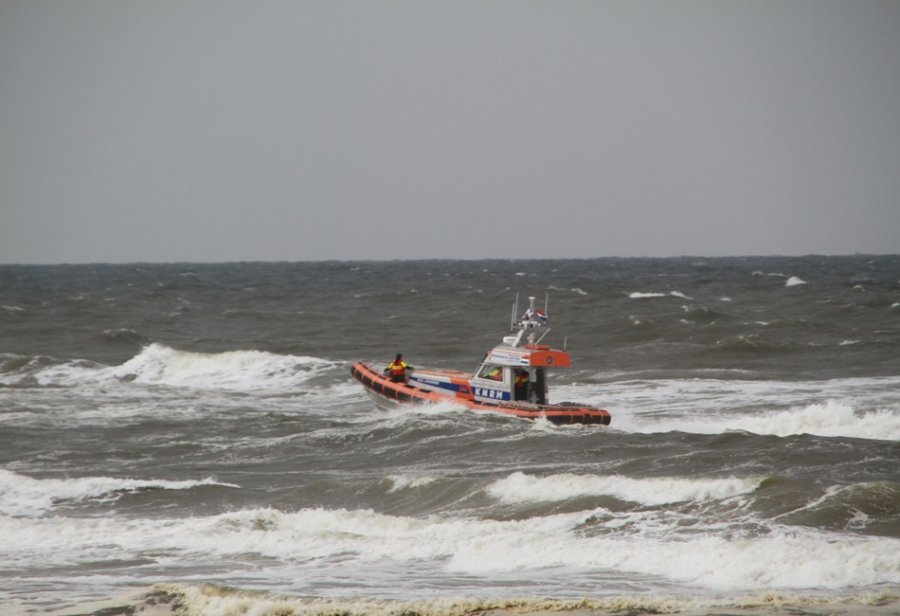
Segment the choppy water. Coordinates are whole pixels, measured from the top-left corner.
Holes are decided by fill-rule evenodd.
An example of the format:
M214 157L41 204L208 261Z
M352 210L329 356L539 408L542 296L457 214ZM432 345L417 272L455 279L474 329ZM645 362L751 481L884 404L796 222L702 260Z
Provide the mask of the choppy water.
M77 266L0 266L0 603L34 609L161 582L209 583L295 595L386 598L491 597L725 596L774 590L816 596L895 591L900 587L900 256L845 257L354 263ZM611 410L611 427L567 427L469 412L452 404L378 411L348 372L356 359L386 360L399 350L417 366L471 369L506 331L514 294L543 296L550 291L551 331L545 341L571 350L575 366L552 381L551 399L584 401Z

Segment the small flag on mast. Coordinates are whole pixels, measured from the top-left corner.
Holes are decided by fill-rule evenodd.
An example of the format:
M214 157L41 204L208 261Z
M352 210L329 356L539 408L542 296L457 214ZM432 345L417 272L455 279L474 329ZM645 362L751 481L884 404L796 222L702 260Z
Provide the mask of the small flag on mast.
M533 309L529 307L523 315L522 320L525 321L530 321L535 319L542 323L546 323L548 319L547 315L539 309Z

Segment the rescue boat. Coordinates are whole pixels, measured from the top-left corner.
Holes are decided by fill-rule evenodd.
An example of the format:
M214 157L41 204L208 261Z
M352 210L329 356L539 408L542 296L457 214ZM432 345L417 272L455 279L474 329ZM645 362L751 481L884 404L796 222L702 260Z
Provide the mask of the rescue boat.
M611 416L607 410L569 402L550 404L548 388L548 371L571 367L571 358L568 352L540 344L548 329L539 338L536 333L547 325L546 303L544 312L535 308L534 297L529 297L529 306L522 317L516 322L517 302L513 307L511 330L516 333L504 337L502 342L487 353L476 371L472 374L460 371L412 368L407 370L404 378L396 380L373 362L356 362L351 369L352 376L360 382L379 408L387 408L402 403L432 403L451 401L475 411L495 412L534 420L543 418L555 424L610 424Z

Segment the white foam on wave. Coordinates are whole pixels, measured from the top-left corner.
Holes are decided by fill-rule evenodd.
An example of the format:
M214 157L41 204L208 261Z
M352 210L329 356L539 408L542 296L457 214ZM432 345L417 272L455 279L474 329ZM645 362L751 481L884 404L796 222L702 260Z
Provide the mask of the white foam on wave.
M125 493L148 489L183 490L201 486L215 485L231 487L240 487L233 484L221 483L210 477L200 480L190 480L174 481L151 479L145 480L106 477L56 478L38 479L19 474L5 469L0 469L0 513L12 516L40 516L53 509L62 501L115 500Z
M579 287L569 288L564 288L551 285L547 288L552 291L569 292L582 296L586 296L590 294Z
M560 599L509 597L490 598L484 597L463 598L458 596L391 599L347 596L325 597L277 596L198 583L194 585L178 584L158 584L144 591L119 596L110 601L78 605L78 613L98 613L104 608L126 605L134 606L137 614L144 605L150 611L161 603L158 598L160 590L176 600L186 613L222 616L245 614L249 616L262 616L272 614L290 614L296 616L327 616L337 614L354 614L370 616L395 616L399 614L414 614L428 616L458 616L462 614L509 614L513 613L536 614L592 613L597 614L644 614L670 613L714 607L709 601L702 603L694 599L650 596L636 596L589 599ZM772 605L773 597L766 597L766 605Z
M162 604L177 606L186 613L212 616L290 614L296 616L328 616L336 614L357 614L371 616L395 616L399 614L420 614L426 616L457 616L461 614L593 614L597 615L642 614L776 614L788 613L819 614L892 614L900 598L896 592L887 590L873 594L825 596L815 593L809 594L760 592L733 597L696 597L649 594L631 594L616 596L561 598L534 596L512 596L510 591L496 597L475 596L468 598L445 596L411 598L401 591L398 597L318 596L279 595L197 582L189 583L161 583L136 591L120 593L110 599L80 603L69 611L80 614L100 614L130 608L133 613L158 613Z
M274 354L262 351L231 351L216 353L205 353L181 351L158 344L151 344L135 357L110 371L115 378L132 380L136 383L245 391L256 391L262 386L268 389L293 389L323 370L332 367L335 363L316 358Z
M0 515L0 534L8 539L3 547L11 567L23 561L35 567L47 564L68 565L105 559L145 558L189 562L194 566L219 566L224 559L264 557L278 562L286 579L296 579L309 572L329 571L329 577L351 571L360 585L376 581L380 570L394 563L443 576L446 572L492 578L495 574L552 569L574 579L582 575L589 578L603 572L642 573L712 589L841 588L900 582L900 538L866 537L776 526L759 535L737 533L710 535L691 528L679 531L668 525L611 526L605 533L585 535L580 529L585 523L610 514L604 510L559 514L521 520L393 516L365 510L308 509L288 513L270 509L252 509L204 517L173 519L94 518L12 518Z
M392 493L408 489L412 489L425 486L435 482L439 478L432 476L419 476L402 474L404 475L393 475L387 478L393 484L388 491Z
M434 402L412 404L408 403L390 402L384 408L374 407L371 413L347 420L353 423L371 424L372 420L395 422L398 427L408 421L424 417L450 417L461 414L467 414L471 412L465 405L452 399L447 399ZM358 383L352 383L358 392L365 395Z
M653 292L632 292L627 295L631 299L647 299L652 298L675 297L689 300L694 299L679 291L671 291L667 293Z
M575 400L608 408L613 416L611 428L628 432L655 433L678 431L702 434L718 434L730 431L743 431L781 436L808 434L830 437L845 437L881 440L900 440L900 377L872 377L798 382L702 379L633 380L594 385L567 385L554 388L555 399Z
M780 411L749 414L721 413L704 417L694 416L677 419L665 418L653 420L643 420L639 423L629 422L627 431L650 433L677 431L701 434L718 434L730 431L743 431L757 434L783 437L806 434L828 437L844 437L875 440L900 440L900 411L886 409L858 412L848 405L833 401Z
M144 348L135 356L121 365L111 367L84 360L76 360L45 366L37 359L18 371L3 374L2 382L8 384L31 382L46 386L72 386L117 381L127 381L141 384L206 389L253 392L260 391L286 391L295 389L311 378L339 364L315 357L276 354L264 351L244 350L210 353L183 351L155 343Z
M829 401L823 404L814 404L799 408L747 417L738 418L729 421L730 429L743 430L759 434L770 434L778 436L805 434L833 437L848 437L879 440L900 440L900 412L884 409L858 412L848 405L835 401Z
M639 299L658 298L665 297L668 295L664 293L650 292L633 292L628 294L629 299Z
M449 568L454 571L485 574L502 571L549 567L566 567L579 571L591 570L642 573L705 588L730 591L763 589L842 588L900 582L900 569L897 565L896 550L900 550L900 540L827 535L821 533L778 529L764 536L741 538L697 534L666 538L609 536L585 538L570 534L563 538L532 533L506 537L500 532L463 545L451 558Z
M785 286L790 287L808 284L806 281L796 276L792 276L786 279Z
M589 496L611 496L624 501L636 502L645 505L659 505L689 501L721 500L753 492L760 484L760 479L743 479L734 477L705 479L691 479L662 477L637 479L618 475L603 476L593 475L559 474L542 477L516 472L491 484L487 489L488 494L506 503L551 502Z
M66 386L81 383L95 382L102 377L103 372L107 367L101 364L86 360L75 360L57 364L52 358L44 356L37 356L30 358L18 358L24 360L17 368L0 373L0 384L14 386L23 385Z

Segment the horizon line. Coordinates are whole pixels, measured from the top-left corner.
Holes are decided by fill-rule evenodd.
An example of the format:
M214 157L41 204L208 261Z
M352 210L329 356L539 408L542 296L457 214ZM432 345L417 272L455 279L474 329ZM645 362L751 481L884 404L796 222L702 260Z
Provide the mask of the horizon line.
M91 266L186 265L278 264L321 263L389 263L416 262L467 262L490 261L519 262L554 261L628 260L664 260L697 259L719 260L727 259L780 258L810 258L893 257L900 256L900 253L878 253L857 252L853 253L759 254L717 255L688 254L663 256L617 256L613 255L589 257L487 257L473 258L451 257L401 258L386 259L366 258L344 259L340 258L320 259L274 259L196 260L184 260L84 261L30 262L0 262L0 267L17 267Z

